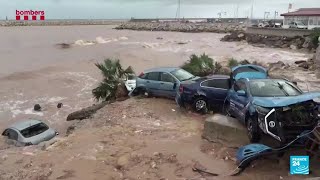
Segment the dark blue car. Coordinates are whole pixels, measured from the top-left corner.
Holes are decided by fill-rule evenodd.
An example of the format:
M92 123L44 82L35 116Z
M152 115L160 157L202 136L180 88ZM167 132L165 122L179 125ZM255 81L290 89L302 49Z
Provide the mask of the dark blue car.
M220 75L214 75L206 77L186 81L181 83L179 88L179 92L176 96L176 101L179 106L184 107L188 104L193 106L194 110L198 112L205 112L213 107L217 107L217 105L222 105L225 99L230 88L230 76Z
M228 93L225 106L227 114L236 118L242 122L247 128L249 138L251 142L258 142L262 133L270 135L281 143L286 143L294 139L303 132L312 130L319 122L319 102L320 93L305 93L298 88L294 83L281 79L257 79L241 78L236 80Z
M243 65L232 68L232 72L230 76L222 75L214 75L198 79L194 79L189 81L182 82L179 88L179 92L176 97L176 103L183 107L188 104L193 106L194 110L198 112L205 112L210 109L215 108L222 110L225 101L229 90L234 81L240 78L267 78L267 71L262 67L254 65Z

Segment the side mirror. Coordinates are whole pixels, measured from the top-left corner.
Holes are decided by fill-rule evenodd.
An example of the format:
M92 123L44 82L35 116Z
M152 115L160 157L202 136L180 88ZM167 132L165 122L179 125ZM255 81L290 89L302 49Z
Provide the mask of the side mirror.
M293 84L297 86L299 84L295 81L291 83L293 83Z
M173 89L176 89L177 85L176 81L173 85Z
M237 90L237 95L240 96L246 96L246 92L243 90L239 90L238 92Z

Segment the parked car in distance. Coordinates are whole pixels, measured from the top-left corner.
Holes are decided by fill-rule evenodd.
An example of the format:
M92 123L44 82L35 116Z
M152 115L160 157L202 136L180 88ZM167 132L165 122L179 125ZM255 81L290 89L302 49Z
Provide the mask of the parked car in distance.
M290 23L289 24L289 28L305 29L308 29L307 25L306 25L303 23L299 21L294 21Z
M213 75L206 77L185 81L180 84L179 91L177 94L175 99L177 104L182 107L184 107L187 105L192 105L193 109L198 112L206 112L214 107L222 106L225 99L230 88L230 76L222 75Z
M9 128L5 129L2 135L7 137L8 139L12 141L14 145L19 146L23 146L36 145L42 142L47 141L55 137L55 136L59 134L54 130L48 127L46 124L41 121L37 120L33 120L29 119L31 120L26 120L18 122L10 126Z
M248 79L244 78L236 81L230 90L228 94L225 107L227 114L236 118L247 127L248 135L251 142L258 142L262 133L269 135L281 143L285 144L289 142L305 131L311 130L319 123L319 114L320 110L319 105L320 101L315 99L320 98L320 93L305 93L298 88L295 84L289 81L281 79Z
M145 94L149 96L161 96L170 98L174 98L176 95L181 82L199 78L184 70L179 68L169 67L165 67L163 68L156 68L144 71L137 77L136 82L136 87L133 92L133 94Z

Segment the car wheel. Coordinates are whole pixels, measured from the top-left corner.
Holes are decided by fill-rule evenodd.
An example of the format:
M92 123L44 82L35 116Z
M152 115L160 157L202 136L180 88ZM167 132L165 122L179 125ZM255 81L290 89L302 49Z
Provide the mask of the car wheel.
M260 134L257 120L255 119L252 118L254 117L249 117L246 123L247 129L247 131L248 137L251 143L256 143L260 141Z
M200 97L195 100L193 105L194 109L196 112L207 113L208 110L208 106L207 101L205 98L201 97Z
M144 88L139 88L138 93L140 96L149 97L151 96L150 92L149 92Z
M224 106L224 114L229 117L233 117L230 112L230 103L228 102L226 102Z

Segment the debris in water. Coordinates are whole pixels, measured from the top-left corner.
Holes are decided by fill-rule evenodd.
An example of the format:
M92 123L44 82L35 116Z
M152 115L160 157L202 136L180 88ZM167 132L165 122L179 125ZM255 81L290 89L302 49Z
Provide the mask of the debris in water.
M71 47L71 45L67 43L60 43L56 45L58 47L62 49L67 49Z
M60 108L64 105L62 103L58 103L57 108L61 109Z
M34 111L41 111L41 106L39 104L35 104L34 107Z

